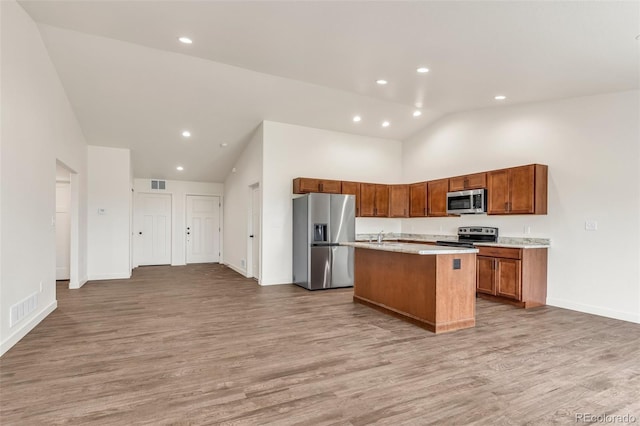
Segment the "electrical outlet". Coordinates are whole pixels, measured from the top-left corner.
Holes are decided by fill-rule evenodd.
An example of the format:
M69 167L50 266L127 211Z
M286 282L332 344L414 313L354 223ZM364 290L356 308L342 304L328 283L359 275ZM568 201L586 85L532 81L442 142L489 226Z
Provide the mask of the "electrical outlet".
M241 267L245 268L244 267L246 266L246 262L245 259L241 259Z
M530 234L531 234L531 227L527 225L526 224L523 228L523 234L527 235Z
M588 231L597 231L598 227L598 222L595 220L591 220L587 219L585 222L585 230Z

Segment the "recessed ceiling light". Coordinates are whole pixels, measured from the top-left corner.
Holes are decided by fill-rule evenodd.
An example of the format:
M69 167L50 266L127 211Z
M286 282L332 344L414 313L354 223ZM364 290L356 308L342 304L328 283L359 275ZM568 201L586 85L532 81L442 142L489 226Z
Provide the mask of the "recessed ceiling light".
M191 136L191 135L190 131L186 130L185 129L182 133L183 138L184 137L188 137L187 138Z
M227 147L228 145L228 143L222 143L221 142L220 147Z
M390 124L391 123L387 121L383 121L382 123L382 127L388 127Z
M356 116L353 117L353 121L355 122L359 122L361 121L361 117L356 115Z
M380 79L376 80L376 83L380 85L385 85L389 82L388 81L383 79Z
M179 41L184 44L191 44L194 42L189 38L183 36L178 38Z
M493 98L496 100L505 100L506 98L506 96L502 95L498 95Z
M419 73L428 73L429 71L429 69L425 67L420 67L415 70Z
M422 116L420 115L422 114L421 111L417 110L413 112L413 116L416 117Z
M181 171L185 170L184 169L184 167L182 166L178 166L177 165L176 170Z

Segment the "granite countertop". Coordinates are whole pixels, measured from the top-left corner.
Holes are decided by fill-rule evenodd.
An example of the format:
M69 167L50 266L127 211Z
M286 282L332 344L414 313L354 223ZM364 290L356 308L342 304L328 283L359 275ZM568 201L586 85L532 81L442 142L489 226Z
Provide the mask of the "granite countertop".
M526 249L545 248L550 248L550 239L544 238L514 237L499 237L497 243L475 243L476 246L502 247L509 248L522 248ZM457 235L420 234L398 233L390 233L385 235L384 241L405 240L430 242L443 241L457 241ZM376 240L378 234L358 234L355 241L368 241L371 239Z
M444 246L439 246L410 243L405 243L385 241L383 243L371 242L349 242L341 243L340 245L353 247L393 252L397 252L410 254L427 255L452 254L479 253L479 250L474 248L464 248Z

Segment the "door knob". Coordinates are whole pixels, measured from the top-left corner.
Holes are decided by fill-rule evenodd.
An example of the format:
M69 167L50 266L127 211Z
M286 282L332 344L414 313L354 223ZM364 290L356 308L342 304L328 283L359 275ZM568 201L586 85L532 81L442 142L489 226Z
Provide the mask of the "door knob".
M140 232L139 231L139 235L142 235L144 233Z
M249 235L250 238L254 238L254 235Z
M190 235L190 232L187 232L187 235Z

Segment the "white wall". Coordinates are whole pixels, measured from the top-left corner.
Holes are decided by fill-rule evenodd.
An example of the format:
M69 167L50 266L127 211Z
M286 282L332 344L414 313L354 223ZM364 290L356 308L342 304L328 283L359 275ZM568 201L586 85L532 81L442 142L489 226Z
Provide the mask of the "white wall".
M402 182L402 145L400 141L367 137L287 124L265 121L263 125L263 154L262 267L261 285L291 283L292 276L292 179L301 176L365 182L398 183ZM378 232L383 229L387 232L400 232L400 219L357 218L356 233Z
M223 205L224 184L218 183L166 180L166 190L163 191L151 190L151 179L136 178L134 181L134 191L136 195L142 193L156 193L171 194L172 198L172 222L171 227L172 231L172 259L171 264L175 266L186 264L186 243L185 239L186 221L186 199L187 195L202 195L219 196ZM139 230L133 229L134 258L133 263L136 268L139 265L138 252L135 245L141 241L137 236ZM134 211L136 201L134 196ZM221 243L221 253L223 248ZM223 218L221 215L221 222Z
M121 279L130 277L130 204L131 200L130 173L130 150L126 149L94 146L88 146L88 162L89 166L88 185L89 190L88 205L88 268L90 280ZM104 210L103 214L100 213L100 208Z
M55 186L57 157L76 173L74 180L79 187L77 203L81 206L77 236L80 252L86 253L86 212L87 194L86 175L87 165L85 140L35 24L19 5L11 1L4 1L0 3L1 25L1 96L0 222L0 354L4 353L34 327L56 307L55 284L55 230L51 219L55 217ZM38 304L35 311L11 328L9 324L9 308L34 293L38 293ZM81 254L79 268L81 278L86 275L86 258Z
M248 255L252 244L249 234L252 190L250 186L255 184L262 185L263 157L263 127L261 124L254 132L247 146L234 166L235 171L229 174L224 184L224 243L225 249L223 259L224 264L247 276L247 266L250 260ZM257 277L261 277L260 272Z
M403 219L402 232L436 233L442 231L452 235L460 225L480 225L497 226L504 236L524 236L524 226L531 226L531 236L550 237L553 245L549 250L548 277L548 304L640 323L640 226L638 220L640 213L640 131L639 127L640 103L638 90L540 103L500 107L450 115L429 126L421 133L404 142L403 155L404 181L411 182L539 162L549 166L548 216L480 216L449 218ZM585 219L598 220L598 232L585 231Z

